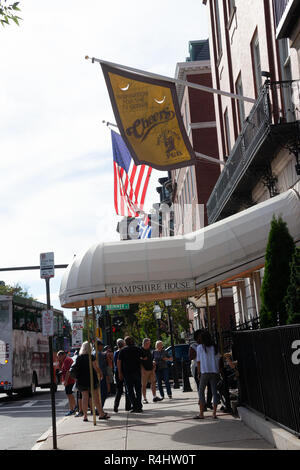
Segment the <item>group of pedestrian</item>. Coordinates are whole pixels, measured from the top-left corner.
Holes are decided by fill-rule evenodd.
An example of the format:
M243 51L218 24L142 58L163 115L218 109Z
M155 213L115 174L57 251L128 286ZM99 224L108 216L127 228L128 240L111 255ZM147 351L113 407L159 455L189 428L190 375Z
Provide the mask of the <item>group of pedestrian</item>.
M117 412L120 400L121 389L125 384L125 390L126 398L125 409L129 410L134 413L141 413L143 410L143 405L148 403L146 394L148 382L150 383L153 402L158 402L164 399L164 392L162 384L163 379L170 399L172 396L168 373L169 369L167 362L174 359L168 356L161 341L157 341L155 350L151 353L151 341L148 337L144 339L141 347L136 346L132 337L128 336L123 340L119 338L118 343L118 350L115 355L114 361L117 380L117 393L114 405L114 411ZM161 397L156 396L156 379Z
M116 392L114 402L114 412L118 412L121 396L125 391L125 410L140 414L143 410L143 405L148 403L146 394L148 382L150 383L153 402L158 402L164 399L163 381L166 388L168 396L171 400L172 394L169 379L169 362L173 360L164 349L162 341L156 341L155 350L151 352L151 341L148 337L144 339L141 347L136 346L132 337L128 336L117 340L117 350L113 353L109 346L104 352L104 344L98 339L95 345L96 349L92 350L90 343L87 341L83 343L78 354L72 359L63 350L57 353L61 374L69 404L68 416L73 414L77 417L82 416L84 421L88 421L88 408L92 409L92 402L100 419L110 419L109 415L103 410L105 402L113 382L113 373L116 381ZM156 395L156 382L157 380L160 397ZM77 405L73 394L75 390L77 394Z

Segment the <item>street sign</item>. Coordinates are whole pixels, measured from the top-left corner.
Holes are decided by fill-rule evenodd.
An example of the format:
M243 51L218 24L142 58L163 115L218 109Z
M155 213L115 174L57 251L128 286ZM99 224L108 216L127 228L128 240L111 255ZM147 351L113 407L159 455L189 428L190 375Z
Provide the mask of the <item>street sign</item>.
M129 304L117 304L113 305L108 305L106 306L106 310L112 311L115 310L129 310Z
M81 347L83 340L84 317L84 313L78 310L79 311L73 311L72 314L72 347L75 348Z
M53 312L50 308L50 310L46 310L42 311L42 332L43 336L51 336L51 338L54 334L54 325Z
M72 331L72 346L73 348L77 348L81 347L81 346L83 342L83 330L81 329L74 328Z
M54 276L54 254L53 252L50 252L46 253L41 253L40 256L40 276L42 279L46 279L53 278Z

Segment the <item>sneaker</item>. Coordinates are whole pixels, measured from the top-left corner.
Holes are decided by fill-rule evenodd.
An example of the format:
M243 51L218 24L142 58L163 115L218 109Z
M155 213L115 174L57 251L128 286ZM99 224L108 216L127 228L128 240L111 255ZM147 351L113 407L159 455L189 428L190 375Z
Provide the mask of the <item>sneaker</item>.
M155 397L153 398L153 402L158 402L163 400L163 398Z
M71 410L64 415L66 416L70 416L74 414L75 412L75 410Z
M148 400L146 399L144 399L143 402L144 404L148 404Z
M168 398L171 399L172 399L172 395L168 395Z
M82 417L83 416L83 412L80 412L80 411L76 413L74 417Z

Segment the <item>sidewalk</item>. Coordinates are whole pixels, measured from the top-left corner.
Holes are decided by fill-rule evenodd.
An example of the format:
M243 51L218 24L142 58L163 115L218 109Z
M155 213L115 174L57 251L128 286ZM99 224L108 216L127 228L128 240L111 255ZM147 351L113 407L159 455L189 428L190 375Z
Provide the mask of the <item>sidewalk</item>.
M274 449L264 439L242 423L240 419L218 411L218 420L212 420L211 415L211 410L205 413L206 420L194 420L193 417L199 412L197 392L184 392L180 389L173 390L173 399L165 398L162 402L153 403L151 390L147 389L148 404L143 405L144 413L136 414L124 411L124 397L122 397L118 414L113 412L113 403L114 397L109 397L105 404L105 409L112 417L107 421L98 421L95 427L93 423L93 416L89 415L89 422L83 422L82 418L66 417L57 422L57 447L61 450L110 450L119 451L142 450L179 450L183 451L196 450L259 450ZM39 438L32 450L49 450L53 449L52 427L44 435Z

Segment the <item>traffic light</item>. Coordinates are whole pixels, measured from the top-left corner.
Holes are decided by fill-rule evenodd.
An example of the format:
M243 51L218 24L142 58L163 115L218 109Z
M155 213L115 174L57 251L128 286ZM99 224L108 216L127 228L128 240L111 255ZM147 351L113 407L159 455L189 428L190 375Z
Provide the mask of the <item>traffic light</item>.
M117 333L121 329L124 324L124 319L123 317L115 316L112 320L112 331L113 333Z

